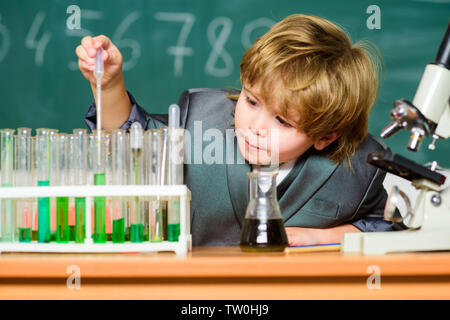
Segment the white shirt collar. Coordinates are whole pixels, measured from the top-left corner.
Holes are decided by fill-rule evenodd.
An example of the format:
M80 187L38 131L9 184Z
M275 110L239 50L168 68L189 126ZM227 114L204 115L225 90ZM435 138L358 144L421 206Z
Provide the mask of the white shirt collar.
M277 187L289 173L295 164L295 163L297 160L297 158L294 159L283 163L278 167L278 174L276 178L276 181ZM254 167L252 164L252 171Z

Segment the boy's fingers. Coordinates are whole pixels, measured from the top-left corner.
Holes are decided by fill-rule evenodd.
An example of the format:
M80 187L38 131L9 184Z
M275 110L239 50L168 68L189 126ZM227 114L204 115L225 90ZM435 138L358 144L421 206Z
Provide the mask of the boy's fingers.
M82 38L81 43L81 44L88 53L89 51L89 49L93 47L93 43L92 38L91 36L86 36Z
M94 41L92 37L88 36L87 36L82 39L81 44L85 50L87 54L90 58L94 58L97 50L94 47Z
M102 54L102 59L105 61L107 61L110 56L109 51L104 50Z
M85 62L90 63L94 63L95 61L93 58L89 57L89 56L83 46L79 45L76 49L76 54L78 57L80 59Z
M80 69L80 70L91 71L93 71L95 67L94 65L90 65L85 62L81 60L80 59L78 64Z
M97 36L92 39L94 48L97 49L98 49L101 47L106 50L108 49L111 43L111 40L107 37L103 35L98 35L100 36Z
M94 47L96 50L101 47L104 49L102 57L105 62L108 61L114 63L116 58L116 55L114 51L115 48L111 40L107 37L103 35L99 35L101 36L94 37L93 40Z

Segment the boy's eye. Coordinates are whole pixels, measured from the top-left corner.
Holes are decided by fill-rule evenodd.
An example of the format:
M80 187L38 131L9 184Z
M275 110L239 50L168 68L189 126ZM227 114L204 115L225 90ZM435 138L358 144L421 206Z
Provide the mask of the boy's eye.
M255 101L248 97L246 97L247 102L253 106L256 106L257 105L256 101Z
M288 127L292 127L292 125L290 124L282 118L278 116L276 116L276 120L281 124L284 126Z

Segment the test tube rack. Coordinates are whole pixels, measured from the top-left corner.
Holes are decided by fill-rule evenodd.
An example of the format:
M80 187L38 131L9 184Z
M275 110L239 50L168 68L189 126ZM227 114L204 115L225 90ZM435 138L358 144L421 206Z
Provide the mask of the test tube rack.
M63 186L19 187L2 187L0 194L0 200L7 199L13 200L46 197L86 197L85 239L83 243L41 243L34 241L29 243L21 242L0 242L0 252L20 252L61 253L102 253L125 252L149 252L172 251L179 255L183 255L192 250L192 238L190 232L190 204L191 194L186 185L109 185L101 186L90 185L86 186ZM131 243L94 243L92 238L91 207L95 197L148 197L152 199L165 200L172 198L178 198L180 203L179 207L180 213L180 233L178 241L171 241Z

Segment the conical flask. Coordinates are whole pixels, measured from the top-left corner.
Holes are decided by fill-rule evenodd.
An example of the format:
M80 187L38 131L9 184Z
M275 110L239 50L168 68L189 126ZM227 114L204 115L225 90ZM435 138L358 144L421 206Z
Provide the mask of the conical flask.
M241 234L241 238L239 244L242 251L249 251L253 252L258 251L266 252L273 251L283 251L288 244L287 237L282 219L281 213L277 199L276 188L276 177L278 173L275 171L262 171L258 170L248 173L250 188L250 197Z

